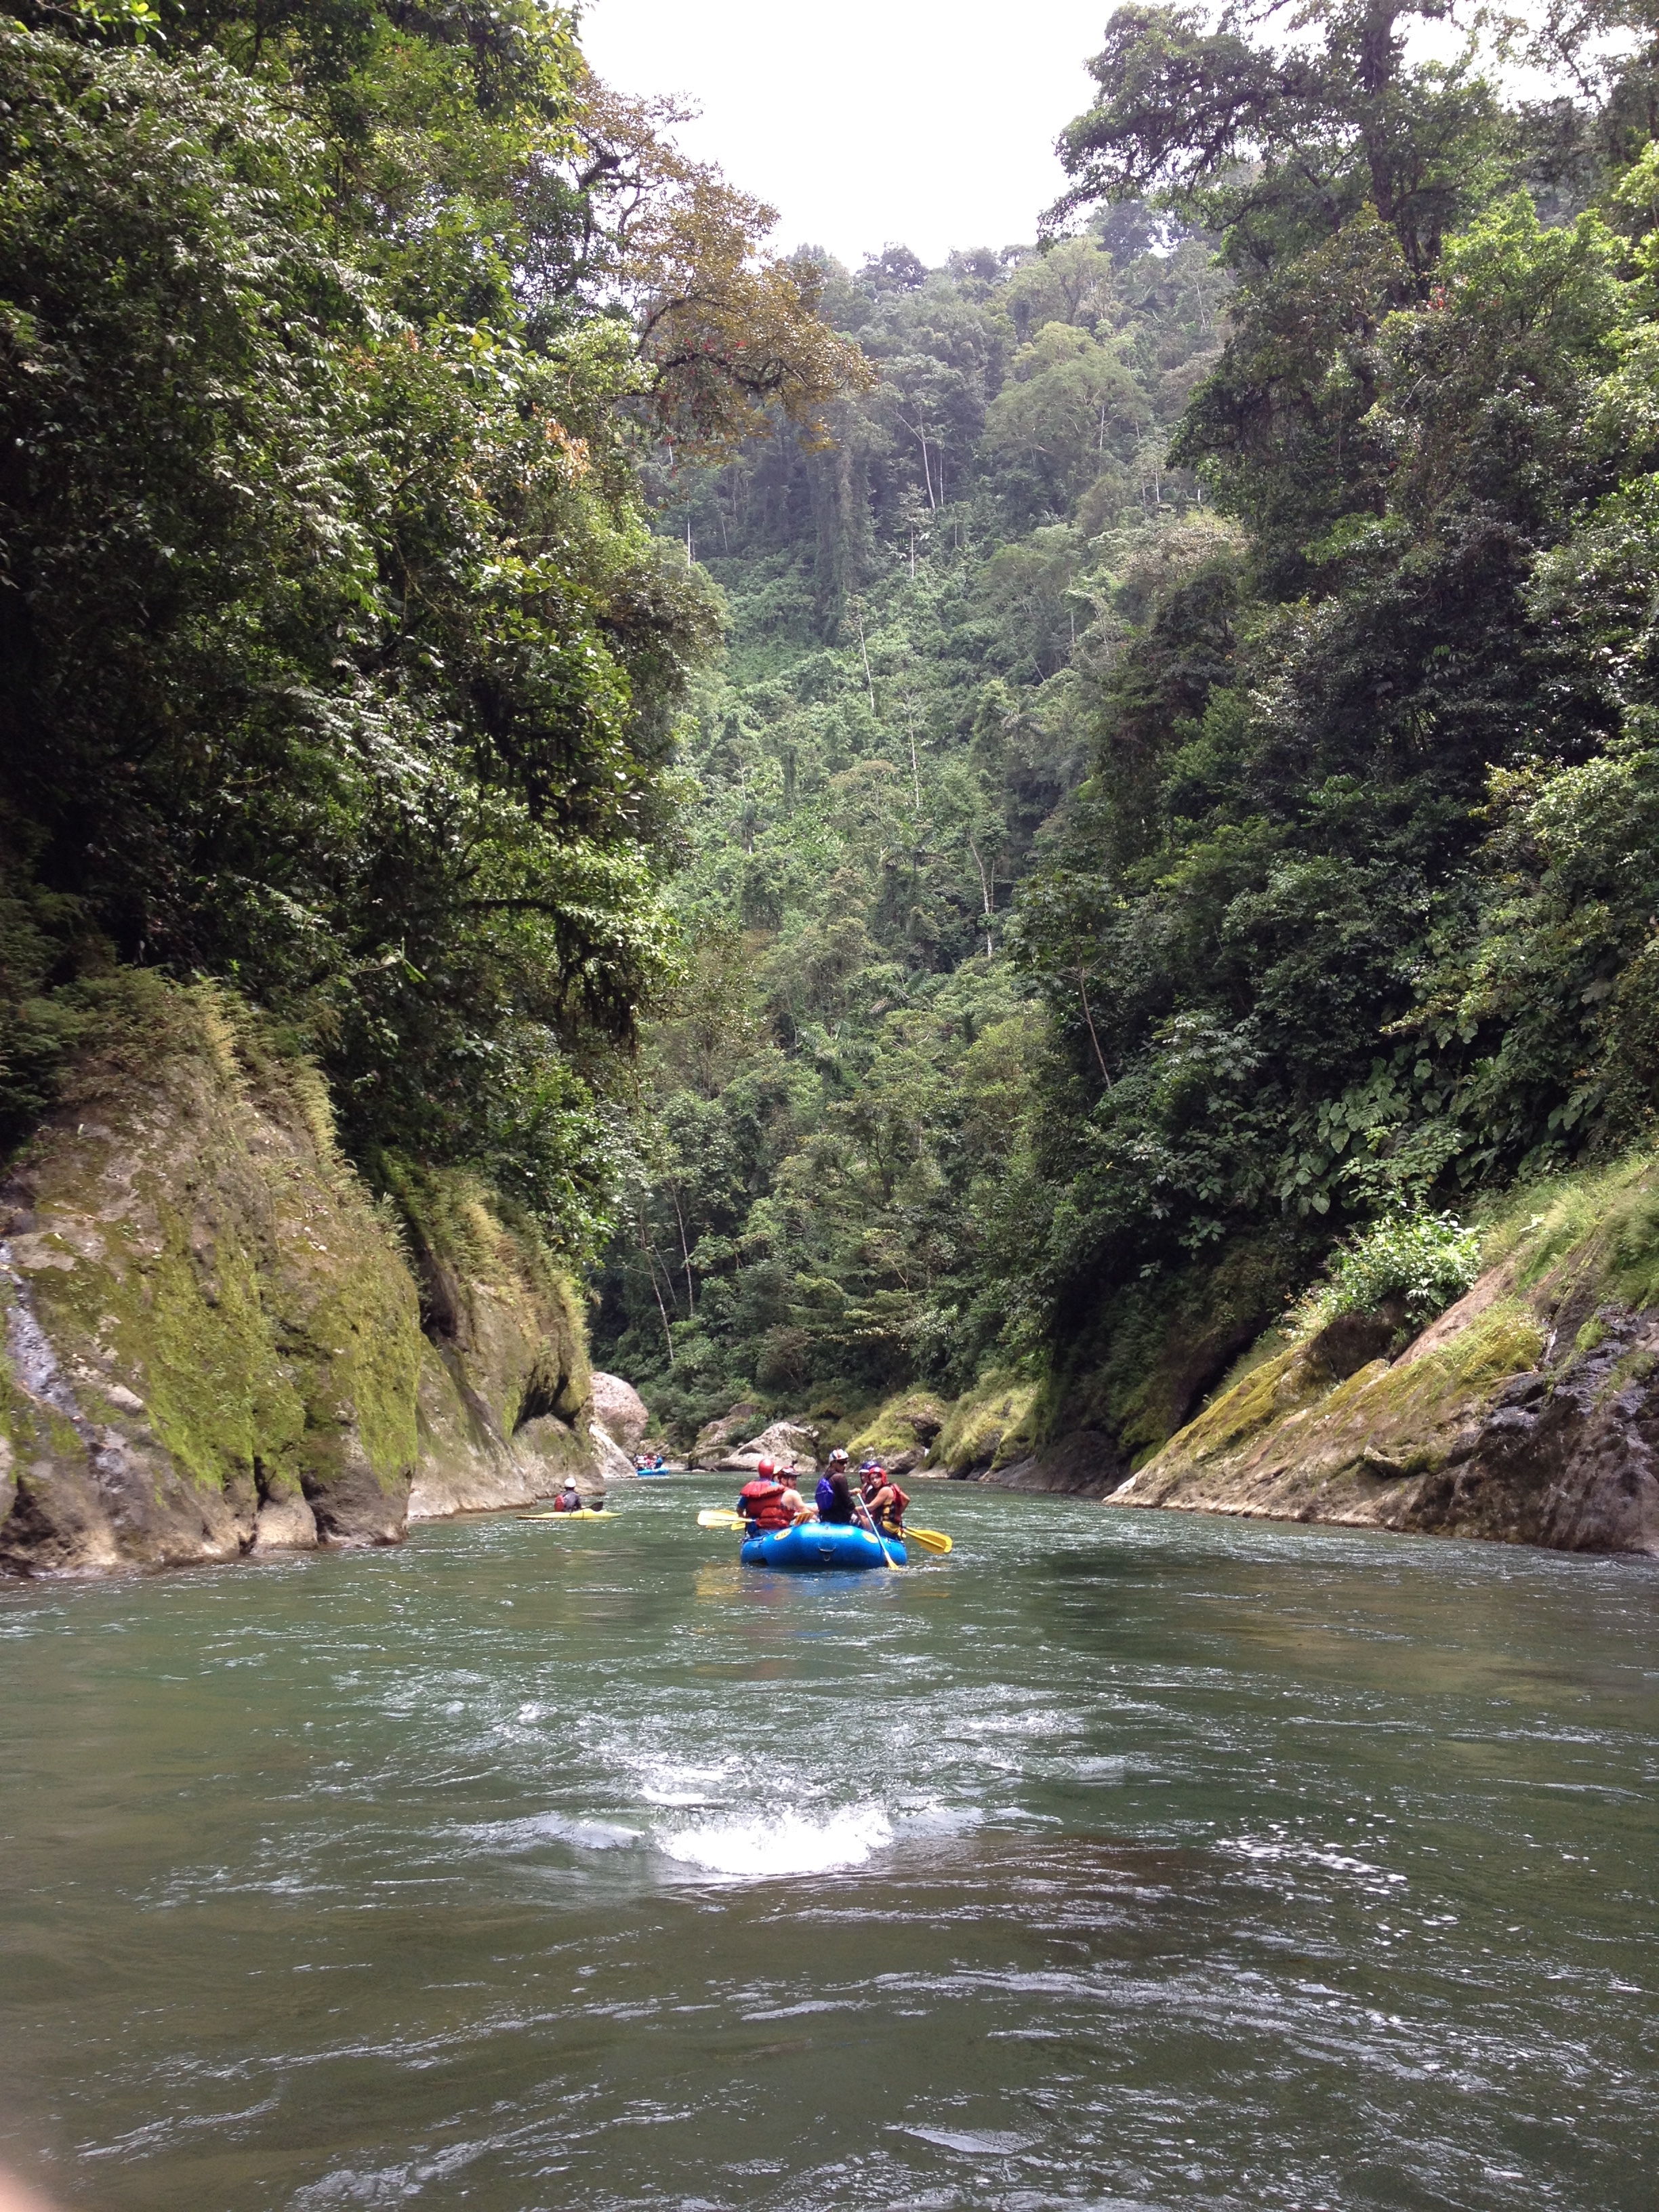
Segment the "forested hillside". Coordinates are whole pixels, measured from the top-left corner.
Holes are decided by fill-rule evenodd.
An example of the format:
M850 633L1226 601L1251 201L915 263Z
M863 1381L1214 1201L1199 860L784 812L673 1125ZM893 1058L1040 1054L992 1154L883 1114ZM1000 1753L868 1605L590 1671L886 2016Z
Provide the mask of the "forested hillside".
M1360 1239L1376 1293L1455 1295L1468 1255L1457 1219L1488 1189L1646 1136L1659 1069L1650 652L1659 401L1654 56L1633 32L1597 61L1611 17L1534 23L1529 59L1554 67L1559 97L1507 97L1491 49L1419 58L1413 9L1338 4L1318 10L1315 36L1279 44L1273 19L1122 9L1092 66L1099 97L1063 141L1074 187L1042 246L961 252L933 271L891 247L854 275L825 262L824 311L876 365L880 383L833 410L831 447L784 441L659 477L664 532L721 587L730 615L726 667L697 684L688 854L672 890L691 968L646 1042L646 1107L600 1307L600 1342L684 1431L741 1394L846 1419L893 1389L1004 1389L1029 1436L1085 1428L1126 1459L1158 1443L1321 1269L1337 1239Z
M682 540L724 592L731 623L726 666L698 689L690 854L672 892L693 963L672 1018L652 1028L645 1071L655 1093L626 1225L612 1257L605 1320L626 1322L617 1358L659 1370L656 1403L691 1422L751 1383L775 1397L811 1389L850 1406L915 1374L960 1389L988 1352L1039 1343L1030 1300L1012 1317L1002 1301L1024 1269L1036 1195L1034 1114L1045 1093L1070 1080L1033 981L1007 955L1011 908L1066 799L1084 777L1125 611L1146 601L1170 565L1228 560L1238 535L1165 460L1170 431L1214 354L1226 279L1201 237L1166 240L1139 205L1048 252L967 253L934 273L892 248L855 276L827 264L823 310L880 370L878 387L835 409L827 449L778 440L662 490Z

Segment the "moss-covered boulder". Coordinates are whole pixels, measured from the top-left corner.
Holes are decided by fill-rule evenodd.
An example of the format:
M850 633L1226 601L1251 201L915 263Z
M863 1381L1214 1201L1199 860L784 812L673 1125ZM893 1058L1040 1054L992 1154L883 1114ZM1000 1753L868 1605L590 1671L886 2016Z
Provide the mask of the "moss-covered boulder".
M304 1063L265 1050L257 1025L222 994L131 975L112 986L101 1042L81 1063L63 1106L15 1163L0 1192L0 1285L9 1352L0 1406L0 1566L33 1572L232 1558L279 1533L289 1541L388 1541L401 1534L417 1447L414 1397L423 1349L413 1281L374 1202L334 1149L320 1083Z
M891 1471L902 1475L927 1463L949 1416L948 1404L926 1390L909 1390L889 1397L853 1436L848 1447L855 1463L867 1458L878 1459Z
M1486 1230L1486 1270L1470 1291L1391 1360L1351 1322L1280 1346L1233 1382L1106 1502L1478 1536L1571 1549L1659 1553L1659 1167L1644 1158L1522 1194Z
M933 1455L952 1477L988 1476L995 1480L1012 1466L1030 1458L1037 1443L1036 1419L1041 1386L1030 1379L993 1371L950 1407L933 1448Z

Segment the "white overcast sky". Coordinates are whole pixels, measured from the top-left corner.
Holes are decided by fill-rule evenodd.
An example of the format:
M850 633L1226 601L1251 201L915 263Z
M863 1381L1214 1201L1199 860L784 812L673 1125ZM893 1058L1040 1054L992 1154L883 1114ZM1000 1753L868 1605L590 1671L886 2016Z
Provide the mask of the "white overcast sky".
M629 94L677 94L702 112L675 133L689 154L718 163L732 182L780 210L775 246L823 245L852 267L889 242L907 244L932 265L955 249L1032 241L1039 215L1066 184L1052 147L1061 127L1091 102L1085 59L1101 49L1110 0L849 0L814 7L778 0L581 0L582 44L598 74ZM1452 54L1458 33L1419 25L1412 38L1416 52ZM1510 83L1535 97L1545 87L1522 73L1510 73ZM1542 0L1521 0L1517 12L1528 15Z
M1085 58L1099 51L1113 0L830 0L829 6L779 5L776 0L584 0L581 42L596 72L626 93L679 94L702 109L702 118L675 134L689 154L718 162L732 182L778 207L777 246L820 244L852 266L888 242L903 242L933 264L953 249L1031 240L1038 216L1066 182L1051 149L1060 127L1091 103Z

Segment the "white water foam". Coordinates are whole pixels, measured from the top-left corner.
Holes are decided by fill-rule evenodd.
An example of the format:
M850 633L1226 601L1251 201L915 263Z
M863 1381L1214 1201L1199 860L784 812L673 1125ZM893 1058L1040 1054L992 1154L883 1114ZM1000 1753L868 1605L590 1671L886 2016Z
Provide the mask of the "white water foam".
M675 1861L729 1879L752 1880L835 1871L860 1866L894 1841L894 1828L886 1814L877 1805L854 1804L810 1817L791 1808L750 1817L702 1823L659 1832L654 1840L659 1850Z
M511 1852L526 1851L552 1841L585 1850L605 1850L627 1847L642 1841L642 1830L602 1820L572 1817L551 1811L516 1820L477 1825L462 1832L486 1848Z
M1244 1837L1218 1839L1217 1849L1263 1868L1316 1869L1362 1877L1367 1883L1392 1887L1405 1886L1407 1879L1404 1873L1388 1870L1335 1845L1275 1835L1265 1838Z
M933 2145L973 2155L1006 2156L1033 2148L1038 2139L1035 2136L1005 2131L958 2130L896 2123L893 2130Z

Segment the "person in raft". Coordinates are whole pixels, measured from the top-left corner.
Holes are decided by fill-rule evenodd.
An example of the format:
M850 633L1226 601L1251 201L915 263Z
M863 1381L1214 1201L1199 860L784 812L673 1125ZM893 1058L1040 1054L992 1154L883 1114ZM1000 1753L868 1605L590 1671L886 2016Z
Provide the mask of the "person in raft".
M818 1521L830 1525L849 1525L857 1518L851 1487L848 1455L844 1449L837 1448L830 1452L824 1474L818 1480L815 1496Z
M805 1504L793 1482L793 1471L781 1477L774 1462L764 1458L758 1462L754 1477L742 1487L736 1508L749 1521L751 1533L771 1533L793 1526L799 1521L811 1517L813 1509Z
M902 1517L910 1498L878 1463L868 1462L860 1471L860 1486L863 1501L873 1521L886 1532L901 1538L903 1534Z
M582 1510L582 1502L574 1478L567 1477L560 1493L554 1500L552 1510L555 1513L574 1513Z

